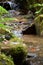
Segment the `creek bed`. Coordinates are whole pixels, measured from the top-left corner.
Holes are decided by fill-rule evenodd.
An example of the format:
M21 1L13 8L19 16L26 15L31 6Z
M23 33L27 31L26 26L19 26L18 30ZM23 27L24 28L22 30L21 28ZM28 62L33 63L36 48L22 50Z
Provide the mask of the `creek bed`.
M33 65L43 65L43 37L39 37L34 35L24 35L23 37L24 41L28 47L29 54L32 55L33 53L33 57L35 53L36 57L32 58L34 57L28 58L28 61L30 61L30 64Z

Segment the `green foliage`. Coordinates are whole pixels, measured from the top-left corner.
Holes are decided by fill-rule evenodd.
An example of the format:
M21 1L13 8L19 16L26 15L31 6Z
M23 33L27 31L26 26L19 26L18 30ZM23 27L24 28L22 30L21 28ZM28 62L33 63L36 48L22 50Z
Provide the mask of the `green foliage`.
M14 18L7 18L9 17L5 18L7 17L3 18L3 16L0 20L0 23L9 22L13 21L14 20L16 19Z
M40 8L40 10L36 11L35 14L41 14L43 9L43 8Z
M0 7L0 23L3 22L13 21L15 18L7 17L3 17L5 14L6 16L9 15L11 14L5 9L1 6Z
M11 58L7 56L4 54L0 54L0 65L14 65L14 64Z
M39 14L43 13L43 2L42 4L38 3L37 3L30 5L30 9L31 8L37 9L36 10L35 14Z
M7 10L0 6L0 16L4 14L7 14L9 12Z
M36 4L30 5L30 8L35 7L33 8L38 7L43 7L43 4L38 3L34 3Z

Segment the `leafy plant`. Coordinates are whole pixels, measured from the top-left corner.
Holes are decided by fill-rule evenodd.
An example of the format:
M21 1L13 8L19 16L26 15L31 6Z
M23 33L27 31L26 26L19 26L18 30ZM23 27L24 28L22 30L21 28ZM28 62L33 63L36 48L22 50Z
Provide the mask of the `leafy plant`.
M30 8L32 8L36 9L35 14L39 14L43 13L42 10L43 12L43 2L42 4L38 3L36 3L31 5L30 4Z
M6 16L11 14L5 9L1 6L0 7L0 24L2 22L6 22L15 20L15 18L7 17L3 17L5 14Z
M5 18L7 17L3 18L3 16L0 20L0 23L9 22L15 20L17 18L10 18L12 17L7 18L9 17Z
M1 6L0 7L0 16L4 15L2 14L7 14L9 12Z
M7 56L4 54L0 54L0 65L14 65L14 64L11 58Z

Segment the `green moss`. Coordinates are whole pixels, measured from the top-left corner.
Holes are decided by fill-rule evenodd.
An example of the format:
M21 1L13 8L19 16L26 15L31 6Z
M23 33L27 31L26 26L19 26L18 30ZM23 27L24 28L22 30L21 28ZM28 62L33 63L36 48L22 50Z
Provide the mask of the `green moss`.
M25 59L27 55L27 46L24 44L14 44L16 45L12 44L10 45L9 45L4 49L2 49L2 53L3 52L7 55L11 55L15 63L16 64L17 64L21 65Z

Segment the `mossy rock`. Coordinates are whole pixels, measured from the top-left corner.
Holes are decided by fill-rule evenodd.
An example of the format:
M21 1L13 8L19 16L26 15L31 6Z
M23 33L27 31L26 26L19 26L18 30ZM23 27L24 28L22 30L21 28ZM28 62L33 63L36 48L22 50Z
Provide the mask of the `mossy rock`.
M9 33L10 35L10 31L2 24L0 24L0 34L4 34Z
M5 54L0 54L0 65L14 65L14 64L11 58L6 56Z
M11 55L15 64L18 65L16 64L21 65L25 59L27 55L28 50L27 52L27 46L24 44L19 44L21 43L17 44L14 44L16 45L12 44L7 46L6 48L1 50L3 52L7 55Z
M43 30L43 14L38 16L35 18L35 21L36 31L39 36L41 36L41 34ZM43 35L43 34L42 33L42 35Z

